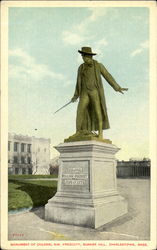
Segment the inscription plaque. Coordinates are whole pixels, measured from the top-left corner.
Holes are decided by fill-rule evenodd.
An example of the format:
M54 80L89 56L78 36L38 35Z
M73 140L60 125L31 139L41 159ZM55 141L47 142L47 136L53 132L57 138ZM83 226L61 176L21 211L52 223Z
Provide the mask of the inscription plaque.
M88 161L82 161L84 162L79 161L75 161L71 162L65 161L64 162L62 170L61 187L62 190L66 191L89 191L89 166Z

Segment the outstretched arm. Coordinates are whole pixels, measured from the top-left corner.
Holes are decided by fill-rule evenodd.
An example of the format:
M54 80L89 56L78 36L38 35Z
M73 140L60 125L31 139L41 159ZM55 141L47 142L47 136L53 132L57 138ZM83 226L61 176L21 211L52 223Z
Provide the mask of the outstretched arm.
M118 85L118 84L112 76L107 70L104 66L104 65L100 63L99 66L100 64L100 69L101 73L106 80L114 90L119 92L123 94L123 91L125 91L129 89L123 88L122 89L120 85Z

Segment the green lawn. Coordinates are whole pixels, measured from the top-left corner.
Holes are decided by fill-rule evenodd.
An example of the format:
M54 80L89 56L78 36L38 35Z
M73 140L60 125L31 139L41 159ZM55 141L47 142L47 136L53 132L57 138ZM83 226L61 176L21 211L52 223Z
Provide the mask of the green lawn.
M27 181L24 176L23 180L22 178L23 177L22 175L17 177L20 179L15 178L15 176L9 176L8 193L8 210L14 210L22 208L35 207L42 206L46 204L49 198L50 199L56 193L57 189L57 181L47 180L31 180ZM43 176L39 177L38 175L38 178L43 178ZM27 177L28 179L28 174Z

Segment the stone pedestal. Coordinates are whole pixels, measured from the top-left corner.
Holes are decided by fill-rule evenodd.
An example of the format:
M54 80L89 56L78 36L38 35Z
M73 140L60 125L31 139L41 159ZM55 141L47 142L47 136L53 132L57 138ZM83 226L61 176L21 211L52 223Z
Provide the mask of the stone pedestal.
M116 180L116 165L115 154L119 149L114 145L96 141L83 141L79 142L71 142L60 144L55 148L60 152L60 159L61 163L59 169L59 177L57 191L56 195L48 201L45 207L45 219L52 222L76 225L86 227L97 228L127 213L127 204L125 199L118 194Z

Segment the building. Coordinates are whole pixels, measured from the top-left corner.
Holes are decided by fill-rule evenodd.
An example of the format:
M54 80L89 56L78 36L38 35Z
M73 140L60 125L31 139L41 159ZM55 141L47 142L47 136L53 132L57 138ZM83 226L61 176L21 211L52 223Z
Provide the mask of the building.
M50 139L40 138L32 137L32 158L33 170L33 174L47 174L51 173L49 171L50 165L49 167L50 161Z
M32 137L14 134L9 133L8 138L8 173L11 174L49 174L50 152L50 139Z
M117 177L127 178L130 177L143 177L147 178L150 177L150 171L151 163L149 158L138 159L132 158L128 161L118 161L117 164Z

